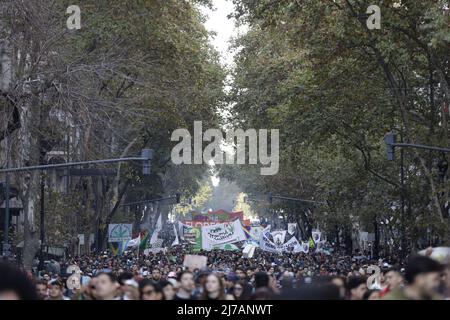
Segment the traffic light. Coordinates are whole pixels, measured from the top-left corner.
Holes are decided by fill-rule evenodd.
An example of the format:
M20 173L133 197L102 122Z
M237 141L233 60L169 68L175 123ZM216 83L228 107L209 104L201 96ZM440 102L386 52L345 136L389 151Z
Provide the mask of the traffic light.
M396 143L396 136L394 133L390 132L385 135L384 140L387 146L387 158L390 162L391 161L395 160L395 148L394 144Z
M273 202L273 196L271 192L269 192L267 198L269 203L272 204Z
M151 171L151 166L150 162L153 158L153 150L151 149L143 149L141 152L141 158L143 158L143 175L149 175Z
M247 196L244 196L243 201L245 203L247 203Z
M178 205L181 201L181 194L180 193L176 193L176 202Z

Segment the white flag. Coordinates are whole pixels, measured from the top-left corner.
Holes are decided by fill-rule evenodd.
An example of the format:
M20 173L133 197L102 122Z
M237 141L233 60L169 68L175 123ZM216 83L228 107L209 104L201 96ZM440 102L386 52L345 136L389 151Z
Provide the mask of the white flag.
M309 251L309 242L302 242L302 250L304 253L308 253Z
M175 235L175 239L172 244L172 246L180 245L179 244L178 233L176 229L175 224L173 224L173 227Z
M158 218L158 220L154 231L150 240L150 244L152 245L157 241L159 233L162 229L162 214L160 214Z
M286 231L284 230L277 230L279 231L275 231L271 232L272 238L273 236L273 241L276 245L280 246L280 245L284 244L286 235Z
M314 243L316 243L320 242L321 236L321 232L319 231L312 231L312 236Z
M297 227L297 223L288 223L288 232L291 236L292 235L296 232Z
M127 247L131 247L132 248L136 247L140 245L140 236L139 236L136 238L128 241L127 246Z

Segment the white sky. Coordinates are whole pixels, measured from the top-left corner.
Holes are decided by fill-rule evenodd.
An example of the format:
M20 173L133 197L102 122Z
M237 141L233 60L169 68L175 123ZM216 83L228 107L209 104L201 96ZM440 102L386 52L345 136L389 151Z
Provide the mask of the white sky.
M202 12L208 16L208 20L206 21L205 26L208 31L213 31L217 33L215 37L211 39L211 42L221 54L223 64L229 66L233 63L233 53L228 51L229 45L229 40L241 33L246 31L246 27L235 28L235 19L229 19L226 17L234 11L234 7L232 1L228 0L213 0L214 9L210 10L207 8L202 8Z
M230 45L229 41L240 33L246 32L248 28L244 27L236 28L234 19L228 19L227 16L233 12L234 6L230 0L213 0L214 9L212 10L205 8L201 8L201 10L208 18L205 24L206 29L209 31L213 31L217 34L209 40L221 55L221 63L227 67L231 67L233 64L234 53L228 50ZM211 176L211 179L214 186L217 186L221 179L215 176ZM209 164L213 166L213 163Z

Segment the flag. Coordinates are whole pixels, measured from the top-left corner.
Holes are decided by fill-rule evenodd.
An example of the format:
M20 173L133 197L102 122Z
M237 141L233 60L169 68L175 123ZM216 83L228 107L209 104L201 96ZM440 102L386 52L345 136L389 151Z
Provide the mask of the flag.
M179 243L178 234L176 229L175 224L173 224L173 228L175 236L175 240L173 242L171 246L175 246L180 244Z
M159 234L162 229L162 214L160 214L158 218L156 226L154 231L152 235L150 240L150 244L152 245L157 241L158 237Z
M288 232L290 235L294 235L297 229L297 223L288 223Z
M284 244L286 235L286 231L284 230L279 230L275 231L269 233L272 235L273 241L273 242L279 246L283 244Z
M140 241L139 250L141 250L141 251L146 249L149 248L149 243L150 233L148 230L144 230L140 235Z
M308 253L309 251L309 243L307 242L302 242L302 250L304 253Z
M128 247L133 248L139 246L141 241L140 236L140 234L137 238L130 240L129 240L126 245L127 249Z
M120 242L111 242L109 243L110 247L110 251L112 252L113 256L119 256L123 255L124 252L128 241L122 241Z
M312 237L310 237L309 242L309 247L312 249L314 249L315 245L315 243Z
M314 242L315 244L316 242L316 244L320 242L321 238L321 232L319 231L312 231L312 238Z

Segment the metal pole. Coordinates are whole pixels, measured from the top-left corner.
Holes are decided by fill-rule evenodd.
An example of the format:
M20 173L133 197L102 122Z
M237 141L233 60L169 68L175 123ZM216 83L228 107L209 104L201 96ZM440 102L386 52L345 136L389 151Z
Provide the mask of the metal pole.
M10 202L9 204L10 192L10 184L9 175L10 174L6 173L5 190L5 197L6 195L5 204L4 226L3 253L4 257L9 255L9 218L10 214L9 209ZM9 140L8 133L5 137L6 147L7 151L6 152L6 167L8 170L9 166Z
M8 169L0 169L0 173L13 172L27 171L38 170L43 170L47 169L60 168L74 166L89 164L110 163L118 162L131 161L135 160L136 161L145 161L149 159L138 157L130 157L128 158L121 158L111 159L97 160L77 162L67 163L56 164L42 165L25 167L21 167Z
M401 189L401 195L400 193L401 199L401 245L402 248L401 253L401 257L404 258L406 257L406 252L407 248L406 247L407 243L406 238L406 227L405 222L406 224L405 207L405 195L404 174L404 150L405 149L401 148L400 153L400 158L401 162L400 166L401 170L400 169ZM400 134L401 143L403 143L403 134L401 131Z
M438 151L448 153L450 152L450 149L448 148L437 147L424 145L415 144L407 143L393 143L392 146L397 147L408 147L422 149Z
M45 185L44 172L41 173L40 190L40 194L41 192L40 199L40 239L41 243L40 247L39 270L43 270L44 268L44 257L43 252L45 237Z
M161 201L171 199L176 198L176 196L170 196L166 197L154 199L152 199L136 202L127 203L120 205L120 207L129 206L144 204L152 203Z
M4 230L3 249L3 254L4 256L8 256L9 250L9 215L10 217L9 211L9 207L10 187L9 174L6 174L5 189L5 194L6 198L5 201Z
M300 202L316 203L323 204L328 204L325 202L319 201L307 200L296 198L282 196L278 196L274 195L273 198L287 200L295 201Z

